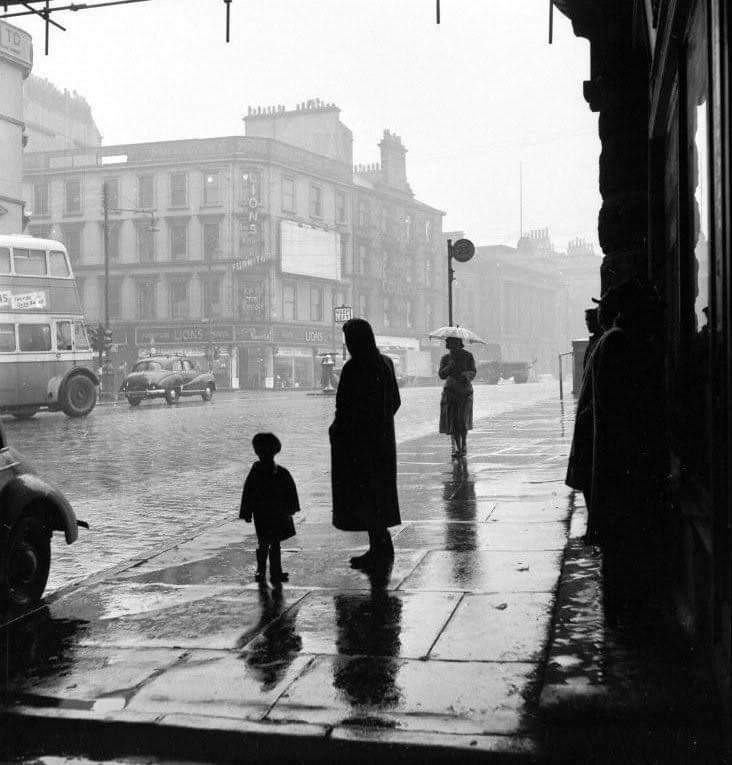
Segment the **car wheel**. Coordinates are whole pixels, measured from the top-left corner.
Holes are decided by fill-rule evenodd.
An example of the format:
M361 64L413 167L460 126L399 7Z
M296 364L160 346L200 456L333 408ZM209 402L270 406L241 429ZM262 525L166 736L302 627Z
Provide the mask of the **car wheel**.
M130 406L131 407L135 407L139 406L141 402L141 398L135 397L128 397L127 399Z
M97 398L96 387L90 378L82 374L74 374L66 380L60 399L61 408L68 417L80 417L89 414L95 407Z
M4 574L3 598L9 605L17 607L27 607L39 600L45 588L49 576L51 554L50 547L51 532L41 518L31 514L22 517L11 530Z
M34 417L38 410L39 409L33 408L26 408L20 409L11 412L12 416L17 419L24 420Z
M168 405L173 405L177 403L179 399L180 393L177 388L171 388L165 391L165 400Z
M522 384L527 382L528 380L528 375L525 375L521 374L519 375L514 375L514 383L517 384Z
M203 392L201 398L202 396L203 401L211 401L213 397L213 389L211 385L207 385L205 391Z

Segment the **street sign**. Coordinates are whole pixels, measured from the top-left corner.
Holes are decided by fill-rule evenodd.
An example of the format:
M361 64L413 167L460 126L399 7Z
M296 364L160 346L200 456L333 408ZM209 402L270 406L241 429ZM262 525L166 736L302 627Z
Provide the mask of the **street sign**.
M344 323L352 318L352 306L340 306L338 307L334 307L334 323Z
M459 262L463 263L469 261L475 253L475 247L471 240L465 239L458 239L452 246L452 257Z

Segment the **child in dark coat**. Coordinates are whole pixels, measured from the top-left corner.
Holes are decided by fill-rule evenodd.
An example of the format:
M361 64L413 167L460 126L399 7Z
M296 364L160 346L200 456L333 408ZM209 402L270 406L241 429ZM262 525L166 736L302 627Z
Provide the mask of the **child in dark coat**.
M288 574L282 571L280 542L294 536L295 530L292 515L300 510L295 483L289 471L274 462L274 457L282 448L278 438L270 433L258 433L253 437L252 446L259 460L253 464L244 484L239 517L247 522L254 521L258 541L256 581L261 582L265 581L267 557L270 563L270 579L273 584L288 581Z

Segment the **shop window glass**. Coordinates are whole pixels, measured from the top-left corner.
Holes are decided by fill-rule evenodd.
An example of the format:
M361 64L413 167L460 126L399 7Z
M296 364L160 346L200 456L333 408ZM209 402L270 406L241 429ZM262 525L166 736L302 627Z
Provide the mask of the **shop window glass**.
M52 336L51 332L51 328L49 324L18 324L19 343L20 351L25 352L39 352L50 351L52 346L51 340Z
M711 408L711 385L710 362L711 342L710 311L710 218L712 201L709 172L709 151L710 133L708 121L707 41L704 3L698 3L688 40L686 77L687 89L685 106L688 142L684 152L687 162L689 185L686 196L688 226L690 238L688 247L681 250L689 253L688 262L683 264L682 286L685 281L692 287L687 293L682 292L681 313L681 343L687 366L685 393L686 401L679 401L686 421L682 442L684 471L699 485L708 489L710 476Z
M72 326L70 321L58 321L56 324L56 349L59 351L69 351L73 349L72 336Z
M15 338L15 326L11 323L2 323L0 326L0 352L14 352L16 347Z

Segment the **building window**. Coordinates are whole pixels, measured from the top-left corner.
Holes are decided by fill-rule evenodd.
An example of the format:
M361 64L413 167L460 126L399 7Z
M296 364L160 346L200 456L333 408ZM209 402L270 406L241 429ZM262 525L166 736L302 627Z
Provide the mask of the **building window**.
M151 175L138 176L138 207L144 209L151 209L154 205L154 177Z
M187 258L187 234L188 226L186 222L176 222L170 224L170 255L172 260L183 260Z
M110 212L114 212L120 207L119 196L119 179L108 179L104 181L104 185L106 185L107 207Z
M265 319L264 292L264 283L260 281L256 282L240 281L238 291L239 296L238 307L238 319L248 321L261 321Z
M110 261L118 261L120 253L120 228L121 224L118 222L113 222L108 225L107 247Z
M425 238L427 242L431 242L433 233L433 225L431 220L427 219L425 222Z
M81 228L77 226L64 227L63 236L63 242L66 247L72 265L79 264L82 256L81 239Z
M322 217L322 188L316 185L311 185L310 198L310 215L313 217Z
M156 292L156 285L154 281L150 280L146 280L138 283L137 306L137 311L138 319L143 320L151 320L155 318Z
M33 200L34 206L32 212L34 215L41 216L49 214L49 186L48 182L40 182L33 185Z
M321 288L310 288L310 321L323 321L323 313L322 290Z
M404 234L406 242L410 243L412 239L412 220L410 216L406 214L403 219L404 230Z
M359 249L357 267L358 268L357 273L362 276L367 274L367 249L364 244L359 245Z
M78 180L73 180L65 182L65 212L68 214L79 213L82 211L81 198L81 182Z
M358 295L358 316L362 318L368 318L369 309L369 305L368 294L363 292Z
M368 201L364 199L359 200L358 213L358 221L360 226L365 226L368 224L369 216L369 210Z
M295 181L291 178L284 177L282 180L282 210L285 211L294 213L296 209L295 204Z
M218 221L213 223L203 223L203 236L204 258L208 260L216 259L220 254L220 226Z
M137 241L139 262L152 262L155 260L154 241L154 234L148 223L138 223L137 228Z
M345 193L341 192L336 192L336 221L339 223L346 223L346 197Z
M283 284L283 301L283 319L286 321L293 321L297 319L296 300L296 288L294 284Z
M112 278L109 283L109 301L108 305L109 315L111 319L120 319L122 315L121 312L121 299L122 281L118 278Z
M180 279L170 282L170 314L172 319L182 319L187 317L188 313L188 284L187 280Z
M221 305L221 280L217 278L213 277L203 281L203 312L204 318L218 318L222 316Z
M183 207L187 205L187 176L185 172L175 172L170 175L170 207Z
M217 205L221 203L220 182L220 173L217 171L213 171L204 173L203 201L204 205Z

